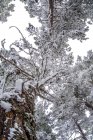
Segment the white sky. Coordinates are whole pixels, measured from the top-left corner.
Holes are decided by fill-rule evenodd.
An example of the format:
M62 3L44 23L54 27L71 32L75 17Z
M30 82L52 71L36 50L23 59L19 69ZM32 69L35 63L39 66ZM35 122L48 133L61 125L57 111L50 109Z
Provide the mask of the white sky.
M82 44L80 41L76 40L70 40L69 43L72 49L72 50L73 53L76 61L77 55L83 56L81 57L86 56L87 52L87 51L92 50L93 50L93 25L90 25L89 27L89 31L87 32L86 37L90 38L88 39L87 40L82 42Z
M12 42L20 38L21 37L17 30L14 28L9 29L10 26L17 26L22 32L26 38L29 38L28 39L33 45L33 38L31 37L27 37L29 36L28 32L26 30L27 25L28 27L28 23L30 23L34 25L36 27L40 26L42 24L38 23L38 19L36 18L30 18L28 12L25 11L24 4L22 3L18 0L16 0L14 3L16 4L15 11L15 12L10 13L13 15L10 17L8 17L8 21L5 23L0 23L0 41L4 39L5 38L7 43L6 44L8 48L9 44L14 43ZM84 56L88 50L93 49L93 45L92 47L93 41L93 25L90 26L90 31L86 34L88 35L86 36L90 38L86 41L82 41L84 42L82 43L76 40L70 40L69 43L72 48L72 51L74 55L74 56L76 60L77 55Z

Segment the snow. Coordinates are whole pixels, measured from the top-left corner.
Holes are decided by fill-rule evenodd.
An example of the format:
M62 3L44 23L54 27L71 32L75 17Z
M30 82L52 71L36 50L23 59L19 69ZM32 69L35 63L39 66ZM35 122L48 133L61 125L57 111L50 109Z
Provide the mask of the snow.
M25 100L18 95L20 94L13 91L11 92L6 92L0 95L0 99L4 99L8 100L12 97L17 97L17 101L22 102Z
M39 132L41 131L37 131L37 133L36 134L38 139L41 140L51 140L51 133L47 135L48 134L44 131Z
M0 95L0 99L3 99L1 98L6 99L10 99L13 94L14 96L13 92L6 92Z
M14 128L10 128L10 133L8 139L9 140L11 140L15 134L16 129Z
M5 109L7 113L8 112L10 111L12 106L9 102L1 101L0 103L1 107Z
M16 79L15 90L15 91L21 93L22 89L22 85L23 81L22 79L18 79L17 81Z
M85 110L85 114L88 119L90 117L90 113L89 110Z
M93 98L93 86L91 89L91 94L90 94Z
M87 96L87 100L90 102L92 102L93 100L93 87L91 87L91 90L89 96Z
M18 129L18 125L15 121L14 127Z
M23 133L23 130L22 132L21 127L19 127L18 123L15 122L14 127L18 132Z
M83 70L79 72L78 77L78 81L76 81L80 83L81 82L83 77L88 75L88 74L87 70Z

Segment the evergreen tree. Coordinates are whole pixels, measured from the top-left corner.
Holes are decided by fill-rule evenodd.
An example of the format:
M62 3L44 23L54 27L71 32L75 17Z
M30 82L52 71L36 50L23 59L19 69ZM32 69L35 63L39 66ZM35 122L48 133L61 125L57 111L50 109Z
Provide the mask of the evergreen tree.
M29 13L31 17L33 16L37 16L42 24L40 31L39 31L33 26L29 23L29 25L27 29L29 33L35 35L35 42L37 46L37 49L32 46L26 39L17 27L14 27L18 30L22 37L19 41L16 41L10 45L10 49L8 50L5 48L3 43L0 53L1 62L0 65L0 114L0 134L1 140L8 140L6 139L15 140L28 140L45 139L49 140L56 139L52 132L53 130L49 127L54 125L53 129L57 132L57 139L65 139L63 140L73 139L73 134L77 134L79 136L75 136L75 139L82 139L86 140L92 138L92 125L90 128L86 125L90 125L92 119L86 118L85 111L87 110L91 111L93 108L91 99L93 82L92 75L92 61L93 55L91 51L88 52L88 56L82 60L79 56L77 63L73 67L73 56L71 52L71 49L67 43L68 39L69 38L82 40L86 39L85 33L88 31L88 27L86 23L88 18L92 21L93 3L91 0L78 0L59 1L49 0L48 2L45 0L20 0L26 4L26 9ZM35 102L38 96L43 99L47 101L48 106L53 102L52 112L49 117L52 122L50 124L45 113L45 106L43 106L36 104L36 115L35 112ZM12 10L7 8L10 1L2 1L0 4L5 6L1 12L2 17L1 21L6 21L2 19L6 19L7 15L2 13L6 13L6 8L8 13ZM27 58L21 57L20 53L23 52L26 54ZM86 121L88 123L83 123Z
M85 140L89 140L93 138L93 133L92 135L93 128L91 124L93 120L92 112L93 110L92 96L93 90L92 74L93 56L93 52L91 51L90 50L87 54L87 57L84 57L83 61L79 56L76 63L72 68L70 75L67 77L66 78L63 83L63 90L60 92L58 100L60 102L55 103L54 110L54 119L56 114L56 120L57 118L56 123L57 131L59 128L58 135L60 134L62 140L63 136L65 138L63 139L68 139ZM86 112L90 113L86 115ZM65 132L67 133L64 133Z

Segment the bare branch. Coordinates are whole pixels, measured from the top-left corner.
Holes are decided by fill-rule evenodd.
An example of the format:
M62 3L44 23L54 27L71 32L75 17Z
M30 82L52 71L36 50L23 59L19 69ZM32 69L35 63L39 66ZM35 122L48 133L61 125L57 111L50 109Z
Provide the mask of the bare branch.
M24 36L20 30L19 31L18 27L14 26L10 26L9 29L14 28L16 28L21 35L24 41L26 41L25 37Z
M5 39L4 39L2 40L1 41L1 45L5 50L4 44L5 46L6 41L5 43Z

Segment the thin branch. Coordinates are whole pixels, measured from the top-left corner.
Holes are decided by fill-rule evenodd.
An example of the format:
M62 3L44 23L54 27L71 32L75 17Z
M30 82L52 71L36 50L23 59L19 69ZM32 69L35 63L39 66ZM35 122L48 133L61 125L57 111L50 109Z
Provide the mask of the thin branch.
M21 35L24 41L26 41L25 37L24 36L20 30L19 31L18 27L14 26L10 26L9 29L14 28L16 28Z
M44 60L43 54L42 56L42 69L41 73L42 71L41 78L45 77L44 76L46 71L47 63L47 56Z
M76 125L79 130L81 135L84 140L88 140L83 131L79 123L74 119L74 121Z
M11 43L9 47L11 48L11 46L14 45L22 51L28 55L31 55L29 53L24 50L24 49L19 46L16 45L16 43L12 43L12 44Z
M20 68L14 63L6 58L2 55L0 53L0 57L7 62L14 66L19 70L27 77L30 79L33 79L34 77L25 71Z
M43 78L44 76L46 71L47 63L47 57L45 58L46 60L45 61L45 65L43 71Z
M24 44L25 42L28 47L28 42L22 33L18 28L19 27L14 26L10 26L9 29L14 28L16 28L21 35L24 42ZM35 47L34 49L30 43L30 46L33 50L38 51Z
M34 88L36 95L50 102L54 102L53 101L47 98L40 94L36 88Z
M55 99L55 97L49 93L49 92L44 89L41 88L40 90L44 92L48 95Z
M38 83L39 87L43 86L43 85L54 78L60 73L62 72L62 69L58 71L47 77L48 78L43 79ZM63 73L64 73L64 72L63 71Z
M30 85L34 92L32 92L36 95L34 96L38 96L50 102L54 102L53 101L47 98L40 94L36 87L35 87L32 85Z
M2 40L1 41L1 45L3 48L4 49L6 48L4 47L6 42L5 43L5 39L4 39Z
M86 102L85 103L85 104L87 107L92 109L93 111L93 107L90 103Z

